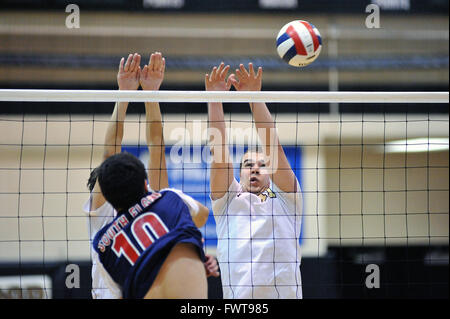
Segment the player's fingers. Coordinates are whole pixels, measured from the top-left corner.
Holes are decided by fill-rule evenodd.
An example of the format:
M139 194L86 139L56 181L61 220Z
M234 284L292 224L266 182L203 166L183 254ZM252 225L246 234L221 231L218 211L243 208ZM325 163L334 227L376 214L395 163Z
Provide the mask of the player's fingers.
M241 71L243 76L249 77L249 74L245 68L243 64L240 64L239 69L240 67L240 71Z
M210 75L210 77L211 81L215 80L216 75L217 71L217 67L213 67L212 71Z
M160 53L158 52L155 53L155 58L154 71L159 71L162 63L162 57Z
M135 64L134 69L136 71L140 70L140 66L141 58L140 54L138 54L136 53L134 57Z
M255 74L253 65L250 61L249 66L249 74L251 77L255 77Z
M206 269L210 272L214 272L218 270L218 267L216 263L214 263L214 259L210 259L212 260L208 260L205 264Z
M166 62L165 64L165 59L163 56L160 70L161 73L164 73L165 72L165 68Z
M157 71L159 64L159 57L156 51L153 55L153 62L151 70L153 71Z
M235 76L236 75L232 74L228 77L226 84L227 91L228 89L229 91L232 85L234 86L239 84L238 83L236 79L235 80Z
M259 67L258 70L256 77L259 81L262 77L262 71L263 73L262 67Z
M126 61L125 65L123 69L126 72L128 72L130 67L130 63L131 65L133 55L131 54L130 53Z
M208 265L213 265L215 261L215 259L212 255L208 255L207 262Z
M160 54L160 59L158 71L161 73L162 72L164 72L165 64L165 59L163 58L161 52Z
M218 68L217 69L215 76L215 79L220 79L222 70L223 70L224 66L224 62L221 62Z
M241 81L243 78L243 73L239 70L241 69L237 69L236 68L235 73L239 81Z
M225 67L224 67L220 74L220 78L222 81L225 80L227 74L230 68L230 66L228 65Z
M140 77L141 79L145 79L147 77L148 71L148 67L149 66L145 65L140 73Z
M231 74L228 79L227 84L228 86L229 84L231 88L231 85L233 85L237 91L238 89L239 91L240 82L236 79L235 74Z
M131 54L129 54L126 59L125 61L124 70L128 70L129 67L131 63L133 55Z
M209 272L210 276L218 277L220 274L218 270L219 270L218 267L219 266L215 266L213 269L209 269Z
M135 53L132 57L130 67L129 65L129 70L130 72L134 72L135 71L137 58L137 53Z
M123 72L124 64L125 60L123 56L122 59L120 61L119 68L119 72Z
M155 62L155 55L153 52L150 56L149 60L149 64L148 65L149 71L153 71Z
M135 79L138 80L139 80L141 71L141 67L139 65L137 69L135 72Z

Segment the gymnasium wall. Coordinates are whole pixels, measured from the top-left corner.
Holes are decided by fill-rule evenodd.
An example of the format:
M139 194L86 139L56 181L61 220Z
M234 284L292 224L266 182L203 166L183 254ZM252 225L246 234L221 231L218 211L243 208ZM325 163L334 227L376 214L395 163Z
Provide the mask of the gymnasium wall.
M135 51L146 57L153 51L160 50L168 58L163 90L204 90L204 74L222 61L231 65L232 71L241 63L251 62L264 67L263 90L360 91L449 91L448 0L388 0L305 1L301 0L219 1L197 0L158 1L154 0L80 0L80 29L66 28L67 1L4 0L0 5L0 88L71 89L117 89L116 77L119 58ZM301 244L303 254L302 269L305 298L448 298L449 187L448 182L448 105L382 104L271 104L281 142L294 155L290 159L302 184L305 201ZM88 195L86 183L90 170L101 163L104 133L114 105L107 103L48 103L0 102L0 298L41 297L44 290L54 298L90 298L91 277L87 220L81 208ZM299 18L313 22L322 34L324 48L318 60L305 70L288 67L275 52L275 36L285 23ZM206 103L162 103L167 153L181 141L205 148ZM125 129L124 148L133 152L144 145L143 104L131 103ZM447 138L447 149L428 152L395 152L388 142L406 138ZM245 143L241 138L252 124L246 104L225 104L226 117L236 144ZM364 283L366 266L373 263L381 267L381 288L368 290ZM366 6L375 3L381 7L380 28L368 30ZM68 289L66 266L71 264L79 265L81 273L81 288ZM207 252L214 254L214 221L211 215L207 227L201 230L207 237ZM210 298L221 298L220 279L210 280ZM207 170L201 174L206 183L186 186L206 189L203 198L207 203ZM183 177L173 175L173 184L183 186Z
M277 114L277 128L282 144L295 151L289 158L301 182L304 194L303 256L323 256L330 245L356 246L435 245L448 243L448 151L413 153L388 153L386 143L404 138L406 130L409 137L430 136L429 138L447 136L445 116L435 115L432 119L444 121L428 123L425 115L409 116L410 122L397 122L404 119L405 115L365 115L363 124L361 115L325 116L310 115ZM103 151L102 142L109 116L96 116L95 121L85 116L27 116L23 119L16 115L0 121L0 147L2 155L0 161L0 195L2 201L0 231L0 259L6 261L47 261L73 259L89 259L89 237L86 218L81 207L88 197L86 183L91 169L100 164ZM164 117L169 170L175 166L171 161L178 163L176 171L168 172L173 186L184 190L208 205L209 176L206 165L199 160L209 152L206 143L206 116L185 116L168 115ZM124 149L133 152L139 145L145 148L145 126L136 115L130 115L125 125ZM232 117L229 133L237 145L242 145L257 136L248 125L252 120L246 115L227 115ZM188 180L193 168L182 170L190 165L198 165L203 184L194 185ZM211 214L207 235L214 239L214 222ZM183 159L178 151L183 145L188 146ZM194 153L188 145L203 146ZM239 153L235 160L235 167L239 162ZM214 254L214 240L210 248ZM146 162L145 153L141 159Z

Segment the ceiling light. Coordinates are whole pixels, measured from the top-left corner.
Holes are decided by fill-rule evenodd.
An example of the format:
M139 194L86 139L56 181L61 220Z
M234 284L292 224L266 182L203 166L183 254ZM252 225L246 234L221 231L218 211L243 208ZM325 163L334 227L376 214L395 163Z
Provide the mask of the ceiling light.
M390 153L423 152L440 151L444 151L449 150L449 138L431 138L426 137L422 138L418 138L398 140L391 141L386 143L385 148L385 152Z

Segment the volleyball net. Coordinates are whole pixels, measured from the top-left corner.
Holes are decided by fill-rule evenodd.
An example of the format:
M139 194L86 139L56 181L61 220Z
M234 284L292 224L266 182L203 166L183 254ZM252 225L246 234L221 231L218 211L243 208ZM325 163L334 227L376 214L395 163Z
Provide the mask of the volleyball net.
M91 171L102 162L106 130L110 123L115 101L142 103L140 111L126 115L122 149L137 156L147 165L148 155L144 101L160 102L169 184L196 199L211 209L210 186L211 161L206 102L224 102L227 142L234 168L235 179L239 180L239 167L242 156L248 148L259 143L254 121L249 111L237 113L227 112L227 105L235 103L266 102L271 112L280 142L301 187L303 199L303 208L300 237L302 260L303 293L305 297L381 296L388 297L420 291L426 296L434 296L448 288L448 279L441 270L448 269L449 218L449 143L448 92L282 92L120 91L23 90L0 90L0 261L11 268L10 275L0 279L2 295L20 294L24 297L64 297L75 281L66 281L73 273L66 269L67 265L89 265L91 261L91 237L88 219L82 208L89 196L86 184ZM32 107L34 102L81 102L91 106L98 102L111 102L110 113L50 113L2 112L2 107L10 106L17 102ZM215 220L211 210L209 220L201 229L205 242L205 252L216 256L218 239ZM204 113L166 113L165 108L172 103L205 103ZM381 287L369 288L366 282L368 264L380 267ZM353 111L333 113L316 106L329 103L343 103L355 105ZM53 280L54 269L60 269L62 281ZM300 104L303 111L309 102L314 104L308 112L297 111ZM392 105L401 105L400 112L391 110ZM285 102L292 110L280 109ZM79 284L90 286L90 279ZM414 106L420 104L419 112Z

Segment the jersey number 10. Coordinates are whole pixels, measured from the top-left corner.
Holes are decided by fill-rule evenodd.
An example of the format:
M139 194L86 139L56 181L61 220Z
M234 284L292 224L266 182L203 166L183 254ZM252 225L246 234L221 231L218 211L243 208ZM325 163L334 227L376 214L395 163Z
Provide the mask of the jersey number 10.
M147 213L140 216L134 220L131 226L132 235L140 246L141 250L138 250L124 231L122 230L115 235L113 243L112 249L118 257L123 256L133 265L139 257L142 251L149 247L155 240L168 233L170 231L156 213Z

